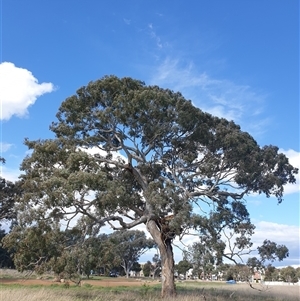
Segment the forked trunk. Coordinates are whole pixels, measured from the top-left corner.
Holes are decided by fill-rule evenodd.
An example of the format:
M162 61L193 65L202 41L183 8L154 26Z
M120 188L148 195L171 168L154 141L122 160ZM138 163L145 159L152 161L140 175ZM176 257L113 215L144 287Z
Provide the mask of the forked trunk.
M155 221L150 220L147 225L149 231L157 245L160 253L162 270L161 272L162 276L162 286L161 295L163 298L168 297L176 297L176 290L174 274L174 257L172 245L172 240L168 238L166 240L165 236L158 227Z

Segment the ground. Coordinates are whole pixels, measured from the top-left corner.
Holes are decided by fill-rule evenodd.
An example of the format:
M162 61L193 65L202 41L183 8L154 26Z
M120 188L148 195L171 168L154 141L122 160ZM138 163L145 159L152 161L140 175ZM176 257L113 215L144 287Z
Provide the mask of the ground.
M253 296L262 294L270 296L276 296L296 298L300 296L300 285L278 286L267 286L259 284L253 284L254 289L250 288L248 284L244 283L234 284L227 284L224 282L220 283L203 281L184 281L177 284L181 286L200 286L205 288L205 290L214 287L221 290L229 290L234 294L240 292L249 295L253 295ZM144 279L140 279L120 277L114 278L106 277L102 277L99 279L82 280L82 285L89 284L96 286L110 287L123 286L140 286L144 285L159 284L158 280L153 281L146 278ZM16 275L8 275L8 273L1 271L0 274L0 284L18 284L26 286L35 285L49 286L54 284L63 285L65 284L63 283L54 282L53 279L45 279L21 278L17 278Z
M249 284L241 283L243 284L226 284L221 286L220 289L223 289L230 290L233 292L237 292L242 291L250 295L250 294L259 295L263 294L271 296L278 296L283 297L285 296L289 298L296 298L300 296L300 286L298 285L294 285L284 286L280 285L272 286L267 286L259 284L255 284L252 286L256 289L249 288Z
M118 278L104 278L100 280L84 280L83 279L82 284L90 284L94 286L114 287L115 286L138 286L143 285L146 281L137 280L132 278L128 279L121 277ZM55 282L51 279L23 279L7 278L4 278L0 279L0 284L10 284L33 285L41 285L48 286L59 282ZM157 284L159 282L154 282L150 281L149 284L153 283ZM60 284L63 285L63 283Z

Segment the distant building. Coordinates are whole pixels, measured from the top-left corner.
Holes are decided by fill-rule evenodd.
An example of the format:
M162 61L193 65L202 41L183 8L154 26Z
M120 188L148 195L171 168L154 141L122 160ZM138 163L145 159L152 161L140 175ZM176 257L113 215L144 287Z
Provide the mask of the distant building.
M263 281L263 277L260 271L255 271L255 272L252 276L252 282L259 283L261 283Z

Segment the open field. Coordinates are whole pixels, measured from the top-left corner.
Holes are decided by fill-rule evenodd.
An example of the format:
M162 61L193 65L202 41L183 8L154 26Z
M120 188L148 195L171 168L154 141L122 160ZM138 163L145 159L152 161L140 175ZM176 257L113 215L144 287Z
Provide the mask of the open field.
M160 282L156 281L132 278L128 279L121 277L115 278L101 277L97 277L97 279L83 280L81 287L76 287L70 282L70 286L63 283L59 283L55 282L51 279L36 279L35 276L21 278L0 272L0 301L13 301L17 300L28 301L48 300L63 301L134 301L146 300L151 301L161 300L160 295ZM185 282L177 282L178 296L175 300L186 301L251 301L298 301L300 294L300 286L276 286L268 287L257 284L254 287L259 290L252 289L246 284L236 284L232 285L219 282L183 281Z

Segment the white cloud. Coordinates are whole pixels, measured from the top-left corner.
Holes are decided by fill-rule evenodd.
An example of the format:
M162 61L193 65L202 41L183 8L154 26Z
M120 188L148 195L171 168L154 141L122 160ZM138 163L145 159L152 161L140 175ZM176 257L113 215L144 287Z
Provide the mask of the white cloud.
M300 227L276 223L272 222L261 221L254 224L256 227L254 235L253 234L252 238L253 245L251 249L254 251L247 255L242 256L244 262L246 262L249 257L257 256L257 247L262 245L264 240L267 239L273 241L279 245L286 245L289 250L289 257L283 260L283 263L279 262L274 262L275 265L290 264L299 264L300 244ZM197 236L185 236L182 245L177 239L174 243L180 247L183 248L188 245L192 245L193 243L198 241ZM174 255L176 263L182 259L182 250L178 248L174 247Z
M21 173L22 172L18 169L14 169L8 168L4 165L0 165L0 176L4 178L9 181L13 182L17 181Z
M296 151L291 149L287 150L280 149L279 151L286 155L289 159L289 163L293 166L299 169L300 169L300 153ZM287 184L284 188L284 195L298 192L299 194L300 188L300 177L299 172L297 176L296 174L296 184Z
M249 254L242 256L243 262L245 263L249 257L257 256L257 247L262 245L264 240L267 239L273 241L279 245L286 245L289 250L289 257L283 260L283 262L274 262L273 265L280 265L285 264L289 265L295 264L299 264L300 244L299 246L300 238L300 227L287 225L270 222L261 221L255 224L256 228L255 233L252 237L253 245L251 249L254 251ZM175 262L182 260L182 249L186 249L186 246L191 245L195 242L200 241L196 235L189 235L184 237L182 243L178 241L178 239L175 240L173 249ZM142 256L141 261L151 260L155 252L152 250ZM239 258L234 258L237 259L239 262Z
M39 84L37 79L33 75L31 72L26 69L21 68L17 67L12 63L8 62L4 62L0 64L0 92L1 113L0 120L8 120L14 115L21 117L25 116L28 112L28 107L34 104L37 98L41 96L46 93L54 92L54 87L52 83L43 83Z
M263 93L255 91L253 88L247 85L241 85L229 80L212 78L205 72L199 72L192 62L184 64L179 60L167 58L155 70L149 84L155 84L164 87L173 89L175 91L180 91L187 98L192 99L193 103L204 111L208 112L215 116L221 117L232 120L245 126L246 130L257 133L259 129L259 134L263 131L261 127L257 130L257 122L267 124L269 120L261 117L263 110L266 97ZM245 119L247 121L244 125Z
M274 240L276 242L280 244L294 244L298 242L299 243L300 234L300 230L299 226L280 224L273 222L260 221L255 224L256 228L255 233L253 236L253 240L258 243L262 243L264 239Z
M300 227L291 225L280 224L272 222L261 221L255 224L256 227L255 232L253 236L254 248L262 244L265 239L275 242L280 245L286 245L289 250L289 258L284 259L283 263L292 264L299 264L300 244Z
M85 152L91 155L99 155L105 157L107 154L107 152L97 147L85 148L79 147L80 150ZM112 151L111 153L112 157L112 160L116 161L120 160L121 161L127 162L127 158L121 154L122 153L116 151Z

